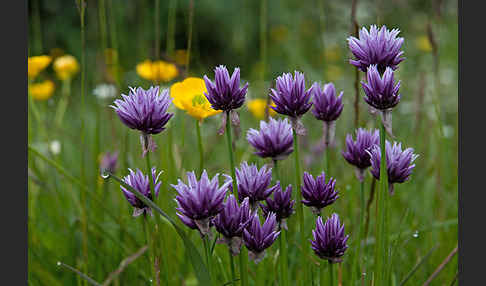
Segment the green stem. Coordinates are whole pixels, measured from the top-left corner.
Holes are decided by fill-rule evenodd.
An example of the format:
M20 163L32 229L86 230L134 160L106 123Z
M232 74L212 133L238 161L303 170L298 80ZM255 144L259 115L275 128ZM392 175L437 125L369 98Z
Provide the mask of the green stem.
M65 112L66 112L67 106L69 102L69 97L71 93L71 79L67 79L62 81L62 97L58 104L58 107L56 111L55 118L55 123L57 127L61 127L61 126Z
M176 7L177 3L176 0L170 0L169 3L168 19L167 38L166 52L169 57L172 57L175 47L175 29L176 11Z
M361 273L362 265L361 253L362 247L362 243L365 238L364 237L364 216L365 208L364 179L363 177L363 181L360 182L360 208L359 227L359 231L358 229L359 236L357 244L357 250L355 256L353 260L353 265L351 271L351 280L353 285L356 281L356 274ZM356 269L357 265L359 265L358 273Z
M36 1L33 1L34 6L33 8L34 12L33 23L32 27L34 32L35 38L36 49L34 53L38 55L42 54L43 47L42 46L42 31L41 24L40 11L39 0L34 0Z
M211 257L210 244L208 235L205 235L203 239L204 246L205 250L207 267L209 276L211 280L211 273L212 275L211 270Z
M306 245L305 237L304 216L302 200L302 190L300 190L297 209L297 213L300 226L300 241L299 243L302 247L302 254L300 257L301 262L300 263L300 268L302 269L303 275L299 281L300 285L305 284L307 273L305 265L307 264L307 247L303 247ZM300 189L301 184L300 165L299 150L298 140L298 136L296 133L295 128L293 131L294 148L295 170L295 178L296 182L295 187L296 189Z
M260 43L261 71L261 80L265 79L266 70L267 54L267 9L268 3L267 5L267 0L261 0L260 15Z
M324 264L324 261L322 259L320 267L319 271L320 269L320 274L319 285L321 286L325 286L325 284L326 278L325 280L326 274L325 275L326 271Z
M86 114L85 109L85 92L86 63L86 59L85 24L85 17L86 5L85 0L80 0L79 3L80 20L81 54L81 114ZM80 194L81 198L82 212L82 225L83 241L82 245L84 262L84 272L88 273L88 251L87 222L87 202L85 192L81 191ZM81 180L84 185L86 181L85 168L85 158L84 153L81 153L81 162L80 166L81 172ZM81 149L85 149L85 121L82 117L81 124Z
M273 168L273 176L275 179L275 181L278 181L279 177L278 162L277 160L273 160L274 165Z
M281 258L280 257L281 275L281 282L283 286L289 286L288 263L287 235L287 231L285 229L281 229L281 231L279 239L280 252Z
M329 284L330 286L334 286L334 266L333 268L334 264L331 262L329 262L329 276L330 274Z
M198 143L199 155L200 158L199 167L200 174L202 174L204 167L204 155L203 146L200 128L201 122L198 120L196 120L196 127Z
M160 16L159 17L160 11L160 0L155 0L154 19L155 20L154 24L155 42L154 44L155 60L159 60L160 58L160 32L159 30L160 26L159 22Z
M148 249L148 255L149 267L151 275L152 276L148 279L152 279L152 281L156 281L154 267L153 268L154 263L155 253L153 246L153 241L150 236L149 228L148 224L149 224L146 214L143 214L143 225L145 236L146 242Z
M377 229L376 236L375 259L375 273L374 273L376 285L384 285L388 284L384 280L384 265L386 265L386 258L387 260L386 249L385 227L386 209L387 187L388 180L386 162L386 151L385 147L386 137L386 133L385 128L382 122L380 122L380 148L381 152L380 169L380 175L379 188L376 194L377 198L377 208L376 212L377 216Z
M326 148L326 172L329 178L330 178L331 168L331 157L330 147L328 143L325 148Z
M264 264L265 260L262 261L256 265L256 274L255 285L258 286L263 286L265 281L265 273Z
M226 131L227 143L230 161L231 174L233 182L232 184L233 190L233 194L238 202L238 193L236 185L236 177L235 172L234 157L232 145L232 134L230 116L228 111L226 115L227 116L226 125ZM248 260L246 247L242 247L239 255L240 269L240 280L242 286L248 286L247 268Z
M106 9L105 0L99 0L98 3L98 9L99 23L101 42L102 56L106 63L107 58L105 54L106 53L107 45L107 38L106 17Z
M231 280L231 285L236 285L235 280L236 282L236 275L234 261L233 255L232 255L230 250L228 248L228 253L230 261L231 272L231 276L232 282Z
M194 19L194 0L189 0L189 10L188 29L188 38L187 43L186 62L186 75L189 76L190 59L192 42L193 22L194 22L193 17Z

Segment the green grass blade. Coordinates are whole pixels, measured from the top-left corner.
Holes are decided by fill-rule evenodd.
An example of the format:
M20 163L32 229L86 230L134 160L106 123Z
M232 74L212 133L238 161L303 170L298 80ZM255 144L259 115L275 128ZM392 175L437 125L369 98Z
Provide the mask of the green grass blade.
M420 259L420 260L412 269L400 283L399 286L403 286L413 275L420 267L430 256L433 252L434 251L437 249L438 245L437 245L428 251L428 252L425 256Z

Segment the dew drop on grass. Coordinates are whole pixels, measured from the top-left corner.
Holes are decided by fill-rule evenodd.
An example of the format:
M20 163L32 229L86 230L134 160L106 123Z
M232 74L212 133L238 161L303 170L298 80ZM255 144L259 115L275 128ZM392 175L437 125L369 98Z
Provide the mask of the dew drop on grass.
M412 236L415 238L418 238L419 236L419 232L416 230L413 234Z
M101 177L104 179L108 179L110 176L111 175L107 172L103 171L101 173Z
M61 266L61 262L59 261L55 264L57 264L57 266Z

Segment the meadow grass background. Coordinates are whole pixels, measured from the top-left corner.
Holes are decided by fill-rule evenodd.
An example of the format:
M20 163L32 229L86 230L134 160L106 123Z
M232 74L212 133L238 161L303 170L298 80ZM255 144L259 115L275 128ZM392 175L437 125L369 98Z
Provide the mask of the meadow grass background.
M99 156L106 151L120 151L117 173L120 177L127 174L127 168L146 169L140 151L139 134L123 125L107 102L100 102L93 94L92 89L99 83L114 83L119 89L119 93L128 93L128 86L150 87L152 83L139 77L135 70L136 64L146 59L154 59L154 1L106 0L106 39L100 35L99 1L88 0L86 14L86 90L84 112L82 106L80 73L74 78L67 112L60 128L53 123L54 112L61 97L61 84L50 66L40 77L55 80L57 92L47 101L35 103L42 117L36 121L29 107L29 145L54 162L58 169L29 151L28 212L28 277L29 285L80 285L84 283L77 275L56 265L60 261L81 270L100 283L118 267L121 261L141 248L145 242L141 219L131 217L132 210L114 181L103 181L99 175ZM393 127L396 139L419 154L411 181L395 186L395 194L390 200L390 231L397 237L391 265L393 281L398 285L432 248L431 254L409 280L406 285L422 285L457 244L458 88L458 30L456 1L358 1L356 18L361 27L376 23L400 29L406 58L397 71L395 76L402 81L400 103L393 111ZM336 211L345 223L350 245L342 264L342 281L346 285L355 248L359 207L359 187L352 168L342 157L345 135L355 131L355 68L347 62L351 56L345 39L352 33L350 1L275 0L225 1L195 0L193 40L189 75L213 77L213 68L220 64L241 68L242 80L250 82L247 98L265 98L276 77L284 72L304 71L308 86L312 81L334 82L338 91L344 90L344 110L337 122L335 147L332 151L332 176L336 178L341 197L334 204L324 209L324 217ZM167 130L153 137L159 147L152 156L152 163L163 172L161 192L156 203L175 219L175 190L169 186L199 166L194 119L171 106L176 115L170 121ZM81 58L80 23L75 1L33 0L29 2L29 56L62 52ZM188 0L170 0L160 2L160 56L167 60L175 59L175 50L187 49ZM170 285L196 285L196 280L180 239L168 224L163 228L166 253L161 255L168 263ZM230 172L225 138L216 134L220 124L220 115L205 119L202 129L206 168L210 174ZM303 119L309 133L301 142L302 169L316 175L323 170L323 154L313 157L310 150L319 140L322 133L322 123L307 113ZM244 105L240 110L242 135L236 142L236 163L247 161L262 165L270 162L256 157L245 138L247 129L258 127L259 122ZM150 273L145 254L125 268L115 283L119 285L148 285ZM226 245L216 245L214 265L219 286L230 279ZM276 285L278 244L273 244L262 263L266 271L264 285ZM430 285L451 285L457 273L457 258L453 257ZM359 127L375 127L375 119L369 112L360 87ZM294 184L293 155L279 165L282 185ZM368 265L373 264L374 236L374 204L372 204L368 239L365 249ZM104 44L118 53L118 79L113 72L113 65L106 65L103 56ZM289 245L290 270L295 273L300 248L308 245ZM89 188L85 192L60 172L60 167ZM48 150L48 142L60 141L61 151L57 155ZM319 258L311 256L308 265L317 277ZM315 222L309 211L305 209L309 237ZM438 49L436 55L427 35L429 23ZM249 261L250 284L254 284L256 265ZM181 76L160 86L167 87L184 78L184 66L180 65ZM297 235L294 215L290 221L290 239ZM198 233L188 230L193 242L202 248ZM370 194L371 175L367 174L366 197ZM171 3L175 9L173 18L168 17ZM81 138L83 121L85 138ZM80 168L84 159L85 173Z

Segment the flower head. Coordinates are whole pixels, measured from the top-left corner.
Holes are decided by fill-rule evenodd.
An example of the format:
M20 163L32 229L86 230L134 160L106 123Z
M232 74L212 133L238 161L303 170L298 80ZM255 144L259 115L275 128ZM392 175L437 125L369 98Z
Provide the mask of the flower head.
M292 128L287 119L277 119L269 118L269 122L260 121L260 130L256 130L252 128L247 132L247 140L256 150L255 154L263 158L271 157L274 160L284 160L289 154L293 152L293 139Z
M323 172L318 176L314 179L312 175L304 171L303 180L303 185L301 186L302 196L303 197L302 202L305 206L311 207L312 211L316 214L320 214L322 208L332 204L339 198L338 190L335 189L336 180L331 177L327 182L325 172Z
M102 156L100 164L100 168L101 172L107 171L111 173L114 173L117 167L118 154L117 150L116 152L107 152Z
M175 83L171 87L170 94L173 99L173 102L176 107L187 112L191 116L195 118L200 121L207 117L212 116L221 112L220 110L214 110L207 99L204 94L207 90L203 79L192 77L188 77L184 81Z
M71 55L66 55L56 58L53 64L53 67L59 79L64 80L71 79L79 70L79 65L76 59L76 58Z
M402 151L401 143L395 142L392 144L388 141L386 141L385 149L386 151L386 159L388 179L390 193L393 194L394 190L393 185L395 183L402 183L408 180L415 166L414 162L418 155L413 153L414 149L408 148ZM371 156L371 173L378 181L380 178L380 169L381 153L379 145L374 145L369 152Z
M285 73L276 79L276 88L271 90L270 96L274 102L276 106L271 108L275 110L278 113L289 116L293 118L299 118L309 110L312 106L311 97L311 93L312 87L305 91L305 81L304 74L297 71L294 72L294 77L289 73Z
M245 161L241 163L240 168L236 168L236 176L238 193L238 197L241 202L244 198L248 197L251 206L254 207L257 202L265 199L270 195L273 190L272 188L268 188L271 182L272 176L272 170L267 168L265 164L259 171L255 164L250 165Z
M122 122L130 128L138 130L145 134L157 134L163 131L168 121L174 114L166 112L172 100L167 89L164 89L159 96L159 87L158 86L145 90L140 87L135 89L130 87L129 96L122 94L123 100L117 99L111 107L115 110Z
M117 88L112 84L108 84L104 83L96 86L94 90L93 89L93 93L100 101L111 99L116 97L117 95Z
M260 120L264 119L266 110L268 108L268 110L269 116L273 116L277 113L273 109L268 107L267 101L266 99L258 98L256 99L248 100L247 104L248 110L252 113L254 117ZM274 106L275 108L275 103L271 100L270 106Z
M233 255L237 255L240 251L241 243L241 238L243 234L243 231L250 221L251 215L248 198L245 198L239 207L233 193L227 198L222 211L212 220L217 231L223 235L222 242L226 243Z
M115 111L122 122L130 128L141 131L141 142L143 150L143 157L149 150L154 151L156 146L150 134L157 134L165 130L165 126L169 120L174 114L167 111L172 100L169 95L168 89L164 89L159 96L159 88L158 86L145 90L140 87L136 89L130 87L129 96L122 94L123 100L118 99L114 101L114 105L110 105Z
M344 235L344 224L341 226L338 215L334 213L331 217L326 220L325 224L323 224L321 215L316 219L316 229L312 231L313 236L313 240L311 240L311 246L317 256L323 259L327 259L331 263L337 263L342 261L342 257L348 247L346 243L350 235Z
M402 37L397 37L400 31L396 29L389 30L383 25L379 31L376 25L371 25L369 33L364 26L359 32L359 39L351 36L347 38L349 47L356 59L350 59L349 62L364 72L366 72L370 65L377 65L379 70L382 72L388 67L396 71L397 65L405 59L401 57L404 53L404 52L400 50L404 40Z
M257 212L255 212L250 220L249 224L243 232L243 240L246 246L249 251L249 257L257 263L263 259L265 252L264 252L266 248L270 247L277 238L281 232L276 230L276 215L273 213L269 213L266 217L266 219L263 225L261 225Z
M356 132L356 141L353 141L352 134L347 134L346 139L346 150L341 152L346 161L357 168L359 169L358 178L361 182L364 178L362 172L371 165L371 158L368 152L373 145L379 144L379 131L376 129L373 131L360 128Z
M150 184L149 177L145 175L138 169L134 172L133 170L129 169L130 174L123 178L123 181L130 186L141 193L146 197L151 200L153 200L150 188ZM127 200L134 208L133 216L138 216L142 214L152 214L150 207L148 206L139 199L129 190L122 186L120 186L122 191L125 196ZM155 197L157 197L160 189L161 182L158 182L158 179L161 173L160 171L157 175L155 167L154 166L151 170L153 178L154 191Z
M52 96L55 89L55 86L53 82L49 80L45 80L45 81L38 83L33 83L29 85L29 94L36 100L46 100L50 98Z
M198 227L202 235L208 234L209 230L209 224L212 218L218 214L223 208L223 201L229 185L231 184L231 180L226 180L220 187L218 179L219 175L218 173L210 180L205 169L198 181L194 172L188 172L187 175L188 183L186 184L179 179L177 185L171 185L178 193L175 199L178 206L177 211L184 216L193 220Z
M204 79L207 90L208 91L203 93L211 104L212 108L216 110L229 111L236 109L242 106L244 102L248 87L248 83L245 83L243 87L240 88L240 68L235 68L231 77L229 75L227 68L222 65L215 68L215 75L214 84L205 74Z
M273 200L270 196L266 200L266 204L259 204L263 212L264 216L266 216L270 213L275 213L277 221L279 222L281 227L286 228L285 219L289 217L293 214L295 201L291 197L292 190L292 186L288 185L284 193L281 187L280 182L277 182L275 186L272 187L273 191Z
M324 85L323 90L318 83L314 83L312 90L313 98L313 103L314 107L312 111L313 115L319 120L327 122L335 121L340 115L343 109L343 105L342 100L343 92L340 93L338 98L336 95L336 90L333 83L329 83Z
M159 60L153 62L149 60L146 60L141 63L137 64L136 69L137 74L141 77L147 80L158 82L162 81L163 82L168 82L177 77L179 73L177 68L174 64Z
M361 82L362 87L366 94L364 100L371 106L379 110L386 110L390 109L394 107L399 103L401 96L398 94L400 86L401 81L395 84L394 76L394 72L391 68L387 67L382 78L376 66L377 65L371 65L367 71L367 83Z
M38 76L37 75L49 65L52 59L50 56L44 55L40 55L42 56L37 56L29 57L28 60L28 76L31 80L32 79Z

